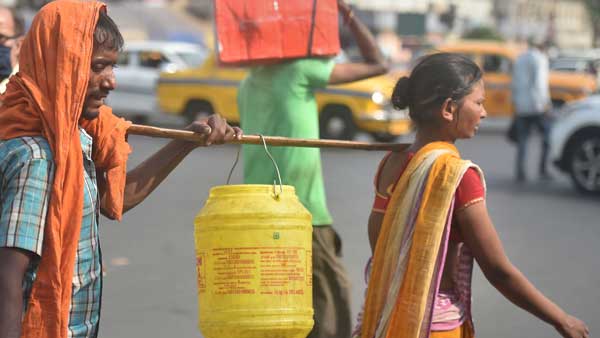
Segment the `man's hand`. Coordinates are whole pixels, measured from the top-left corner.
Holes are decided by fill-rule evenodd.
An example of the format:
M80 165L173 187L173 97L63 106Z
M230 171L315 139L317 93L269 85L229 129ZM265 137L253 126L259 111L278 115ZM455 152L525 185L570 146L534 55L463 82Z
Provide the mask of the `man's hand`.
M244 132L238 127L233 127L228 124L224 118L217 114L215 114L205 118L199 119L186 127L186 129L202 135L207 135L205 142L205 145L217 144L221 144L234 139L240 140Z
M338 7L338 9L340 13L341 14L346 18L351 11L351 7L343 0L339 0L337 1Z

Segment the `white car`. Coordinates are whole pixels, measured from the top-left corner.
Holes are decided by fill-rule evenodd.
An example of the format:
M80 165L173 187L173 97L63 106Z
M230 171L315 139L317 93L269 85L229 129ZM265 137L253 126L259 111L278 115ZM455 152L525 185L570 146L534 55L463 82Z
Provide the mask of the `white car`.
M560 110L558 118L552 129L551 137L550 160L563 172L569 174L576 188L585 193L600 194L600 93L568 104Z
M201 65L208 53L206 47L198 44L183 42L155 41L140 41L136 42L127 42L119 56L115 73L117 88L108 95L107 102L117 115L125 116L137 122L144 123L153 117L161 116L157 105L155 89L160 73L165 72L169 73Z

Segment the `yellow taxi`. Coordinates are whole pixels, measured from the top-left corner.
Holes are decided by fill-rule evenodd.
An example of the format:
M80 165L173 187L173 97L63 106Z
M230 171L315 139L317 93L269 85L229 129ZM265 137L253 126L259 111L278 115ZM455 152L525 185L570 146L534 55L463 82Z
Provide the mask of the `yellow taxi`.
M358 130L370 133L377 141L390 141L401 135L410 132L411 126L407 110L401 111L394 110L389 101L396 79L386 75L342 85L330 86L315 93L320 117L321 138L344 139L352 139ZM247 70L242 68L220 67L215 56L211 54L200 68L161 74L157 87L157 95L159 107L164 113L182 116L188 120L194 120L199 114L219 113L230 122L239 123L239 116L236 97L239 84L247 75Z
M489 116L494 117L512 116L514 112L511 99L511 75L513 63L523 50L520 46L508 43L488 41L458 41L437 47L438 51L458 53L465 55L473 59L484 71L484 79L486 91L486 99L485 106ZM554 106L558 107L567 102L585 97L596 90L596 79L590 74L550 71L549 77L551 97Z

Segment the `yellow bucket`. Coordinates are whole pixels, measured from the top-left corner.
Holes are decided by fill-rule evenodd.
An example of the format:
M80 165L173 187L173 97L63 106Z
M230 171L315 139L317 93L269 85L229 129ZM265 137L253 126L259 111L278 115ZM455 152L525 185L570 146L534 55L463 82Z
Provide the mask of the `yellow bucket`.
M199 327L205 338L305 338L313 327L312 288L312 217L299 201L292 186L281 186L263 185L227 185L212 188L208 199L195 220L195 234L197 265L199 310Z

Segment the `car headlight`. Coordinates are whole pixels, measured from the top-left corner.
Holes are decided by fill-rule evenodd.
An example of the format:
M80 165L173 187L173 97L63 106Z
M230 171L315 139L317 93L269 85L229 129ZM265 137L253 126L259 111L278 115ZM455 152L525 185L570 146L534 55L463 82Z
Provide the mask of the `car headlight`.
M386 101L385 95L382 92L376 91L372 93L371 98L371 99L374 103L379 105L383 105Z

